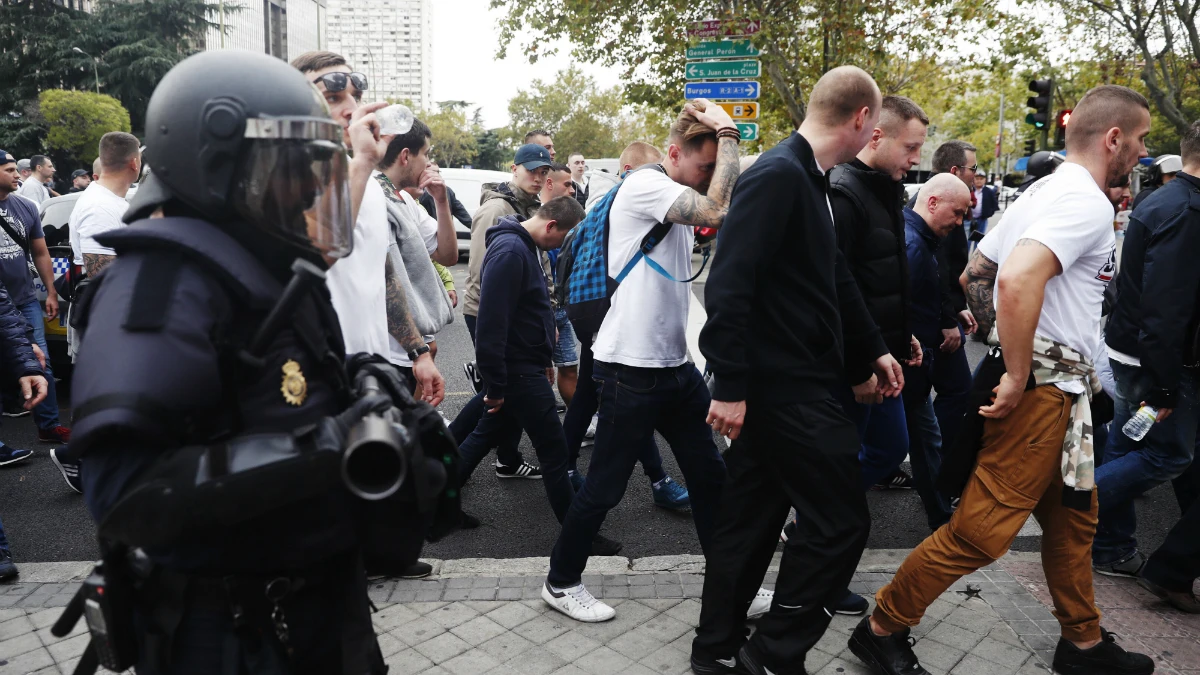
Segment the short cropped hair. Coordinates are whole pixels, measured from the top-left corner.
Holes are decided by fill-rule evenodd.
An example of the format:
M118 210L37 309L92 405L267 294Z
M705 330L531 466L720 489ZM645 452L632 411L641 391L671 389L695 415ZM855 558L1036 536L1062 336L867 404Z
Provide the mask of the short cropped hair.
M571 171L570 167L565 164L559 163L552 163L549 168L549 173L554 173L561 172L570 173Z
M877 127L889 133L899 132L899 127L915 119L920 121L923 125L928 126L931 121L920 106L911 99L905 96L889 95L882 98L881 115Z
M707 141L716 139L716 131L701 122L693 115L683 110L678 116L670 129L668 137L669 142L682 148L685 152L690 154L703 148Z
M1069 153L1072 145L1078 148L1088 144L1098 135L1103 134L1114 127L1119 128L1125 133L1132 133L1136 124L1141 121L1141 111L1149 111L1149 103L1145 97L1131 89L1117 85L1102 85L1089 90L1079 101L1073 110L1066 131L1066 141Z
M102 163L100 157L97 157L94 161L92 167L92 179L98 179L102 172Z
M140 153L140 143L136 136L123 132L110 132L101 137L99 144L99 160L103 169L119 170Z
M965 167L967 159L966 152L977 152L976 147L968 142L959 140L951 140L940 145L933 154L932 166L934 173L949 173L953 167Z
M1180 142L1181 156L1183 164L1189 167L1200 162L1200 121L1196 121L1191 124L1185 132Z
M42 165L50 162L50 158L44 155L33 155L30 159L30 163L29 165L31 170L35 170Z
M573 152L568 155L568 161L571 161L574 157L578 156L585 159L586 161L586 158L584 154L580 152Z
M532 139L538 136L544 136L552 139L552 134L544 129L535 129L528 132L527 133L524 138L524 144L528 144L532 142Z
M556 229L561 231L570 230L581 222L586 214L583 208L573 196L563 196L551 200L542 205L535 214L543 219L556 222Z
M420 120L414 118L412 126L407 133L396 135L389 143L384 156L377 167L381 170L385 170L393 166L404 149L408 149L411 155L417 153L424 147L427 139L432 139L432 133L429 127Z
M811 91L808 109L809 116L827 126L838 126L847 122L860 110L865 107L873 110L881 104L881 92L871 76L856 66L840 66L829 71L821 77Z
M321 50L311 51L301 54L291 61L291 65L302 73L306 73L313 72L336 66L346 66L347 62L344 57L333 52Z
M619 164L618 171L624 168L625 165L629 165L633 170L650 163L661 161L662 157L662 152L657 148L651 144L643 141L634 141L627 146L622 152L618 161Z

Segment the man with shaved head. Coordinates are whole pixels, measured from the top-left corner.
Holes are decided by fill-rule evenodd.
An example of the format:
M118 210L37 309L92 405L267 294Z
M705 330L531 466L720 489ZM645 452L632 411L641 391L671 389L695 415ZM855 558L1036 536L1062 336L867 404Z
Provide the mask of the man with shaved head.
M876 610L857 627L849 641L850 650L879 675L924 675L908 639L928 607L957 580L1004 555L1030 515L1035 515L1043 531L1041 559L1062 632L1052 664L1056 672L1095 675L1148 675L1155 670L1151 658L1125 651L1101 626L1093 592L1091 549L1098 518L1090 398L1101 389L1091 361L1097 343L1104 290L1115 270L1115 242L1107 188L1119 185L1146 152L1145 139L1151 129L1147 99L1125 87L1107 85L1092 89L1076 104L1067 136L1067 160L1053 175L1034 184L1007 211L1000 224L981 240L964 275L971 310L994 326L987 341L996 348L979 367L976 391L994 390L992 402L974 411L956 446L962 449L969 429L975 429L977 455L952 519L913 550L890 583L878 592Z
M647 164L659 162L662 160L662 154L660 150L649 143L641 141L633 141L621 153L619 160L620 169L618 173L620 178L624 178L628 173Z
M866 542L870 521L865 494L859 481L859 437L855 426L831 393L843 382L843 367L868 374L869 389L894 397L903 385L901 369L875 325L836 242L825 172L854 158L874 136L883 100L872 78L862 70L848 65L830 71L812 88L808 116L795 134L764 154L739 178L724 225L728 228L704 291L708 318L699 341L715 378L708 420L714 431L733 440L725 456L728 472L712 543L707 548L703 605L690 663L696 674L802 672L805 655L822 636L845 592ZM794 504L798 514L797 535L785 544L771 610L759 620L754 636L746 641L746 616L775 550L781 524Z

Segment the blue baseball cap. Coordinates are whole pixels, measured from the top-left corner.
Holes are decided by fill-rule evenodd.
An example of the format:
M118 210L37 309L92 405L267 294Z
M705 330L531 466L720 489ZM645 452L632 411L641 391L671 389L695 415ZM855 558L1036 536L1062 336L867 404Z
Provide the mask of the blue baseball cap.
M16 158L6 151L4 150L0 150L0 166L17 161Z
M523 167L528 170L534 170L543 167L551 166L552 162L549 151L545 147L531 143L522 146L517 150L514 163Z

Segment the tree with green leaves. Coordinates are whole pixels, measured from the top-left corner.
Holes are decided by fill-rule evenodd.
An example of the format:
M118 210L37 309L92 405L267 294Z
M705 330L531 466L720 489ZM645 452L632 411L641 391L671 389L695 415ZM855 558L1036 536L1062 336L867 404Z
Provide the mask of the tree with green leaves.
M88 166L98 157L100 140L103 135L112 131L130 132L130 114L119 101L111 96L89 92L64 90L49 90L41 93L39 97L41 115L47 125L46 144L50 149L67 152Z

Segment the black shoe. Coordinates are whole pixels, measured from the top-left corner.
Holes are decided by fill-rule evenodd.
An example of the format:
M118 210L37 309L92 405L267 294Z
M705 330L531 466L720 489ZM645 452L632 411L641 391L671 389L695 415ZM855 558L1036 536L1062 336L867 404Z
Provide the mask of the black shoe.
M869 607L869 603L867 599L856 594L852 593L847 590L844 598L838 602L834 609L837 614L850 615L861 615L866 612Z
M463 511L460 525L460 529L475 529L481 526L481 522L480 519Z
M475 362L473 361L462 364L464 371L476 394L482 392L483 388L483 382L482 377L478 371Z
M399 573L399 578L406 579L418 579L426 577L431 574L433 569L432 565L424 562L418 561L407 567Z
M909 636L910 631L906 629L886 637L880 637L874 634L870 627L870 617L864 617L853 632L848 642L850 651L878 675L930 675L921 665L912 649L913 642Z
M596 556L615 556L622 550L623 546L621 543L611 540L597 533L592 542L591 551L591 555Z
M18 576L18 571L12 560L11 554L5 550L0 550L0 583L14 579Z
M1124 560L1112 563L1102 564L1093 564L1093 570L1097 573L1108 576L1124 577L1135 579L1139 578L1140 572L1144 567L1147 559L1140 551L1135 549L1132 554Z
M1143 576L1139 578L1138 582L1141 586L1180 611L1192 614L1200 614L1200 602L1190 589L1186 591L1172 591L1153 582Z
M50 457L57 468L70 488L77 493L82 494L83 488L80 476L80 464L77 462L71 462L61 459L67 448L64 446L50 450Z
M890 475L877 483L872 489L880 490L895 489L913 489L914 485L911 477L901 469L898 469Z
M1101 643L1086 650L1081 650L1069 641L1060 638L1053 660L1053 667L1056 672L1065 675L1151 675L1155 669L1154 661L1150 657L1128 651L1116 644L1115 636L1101 627Z
M754 653L749 642L741 648L737 657L737 665L741 670L733 672L739 672L751 675L775 675L772 671L766 668L757 657ZM801 664L799 675L806 675L806 671Z
M519 465L513 466L507 466L502 464L497 460L495 464L496 477L503 479L521 479L542 480L542 473L540 468L523 461Z
M740 667L736 656L724 659L706 658L693 653L690 659L691 669L695 675L732 675L734 674L743 675L746 671Z

